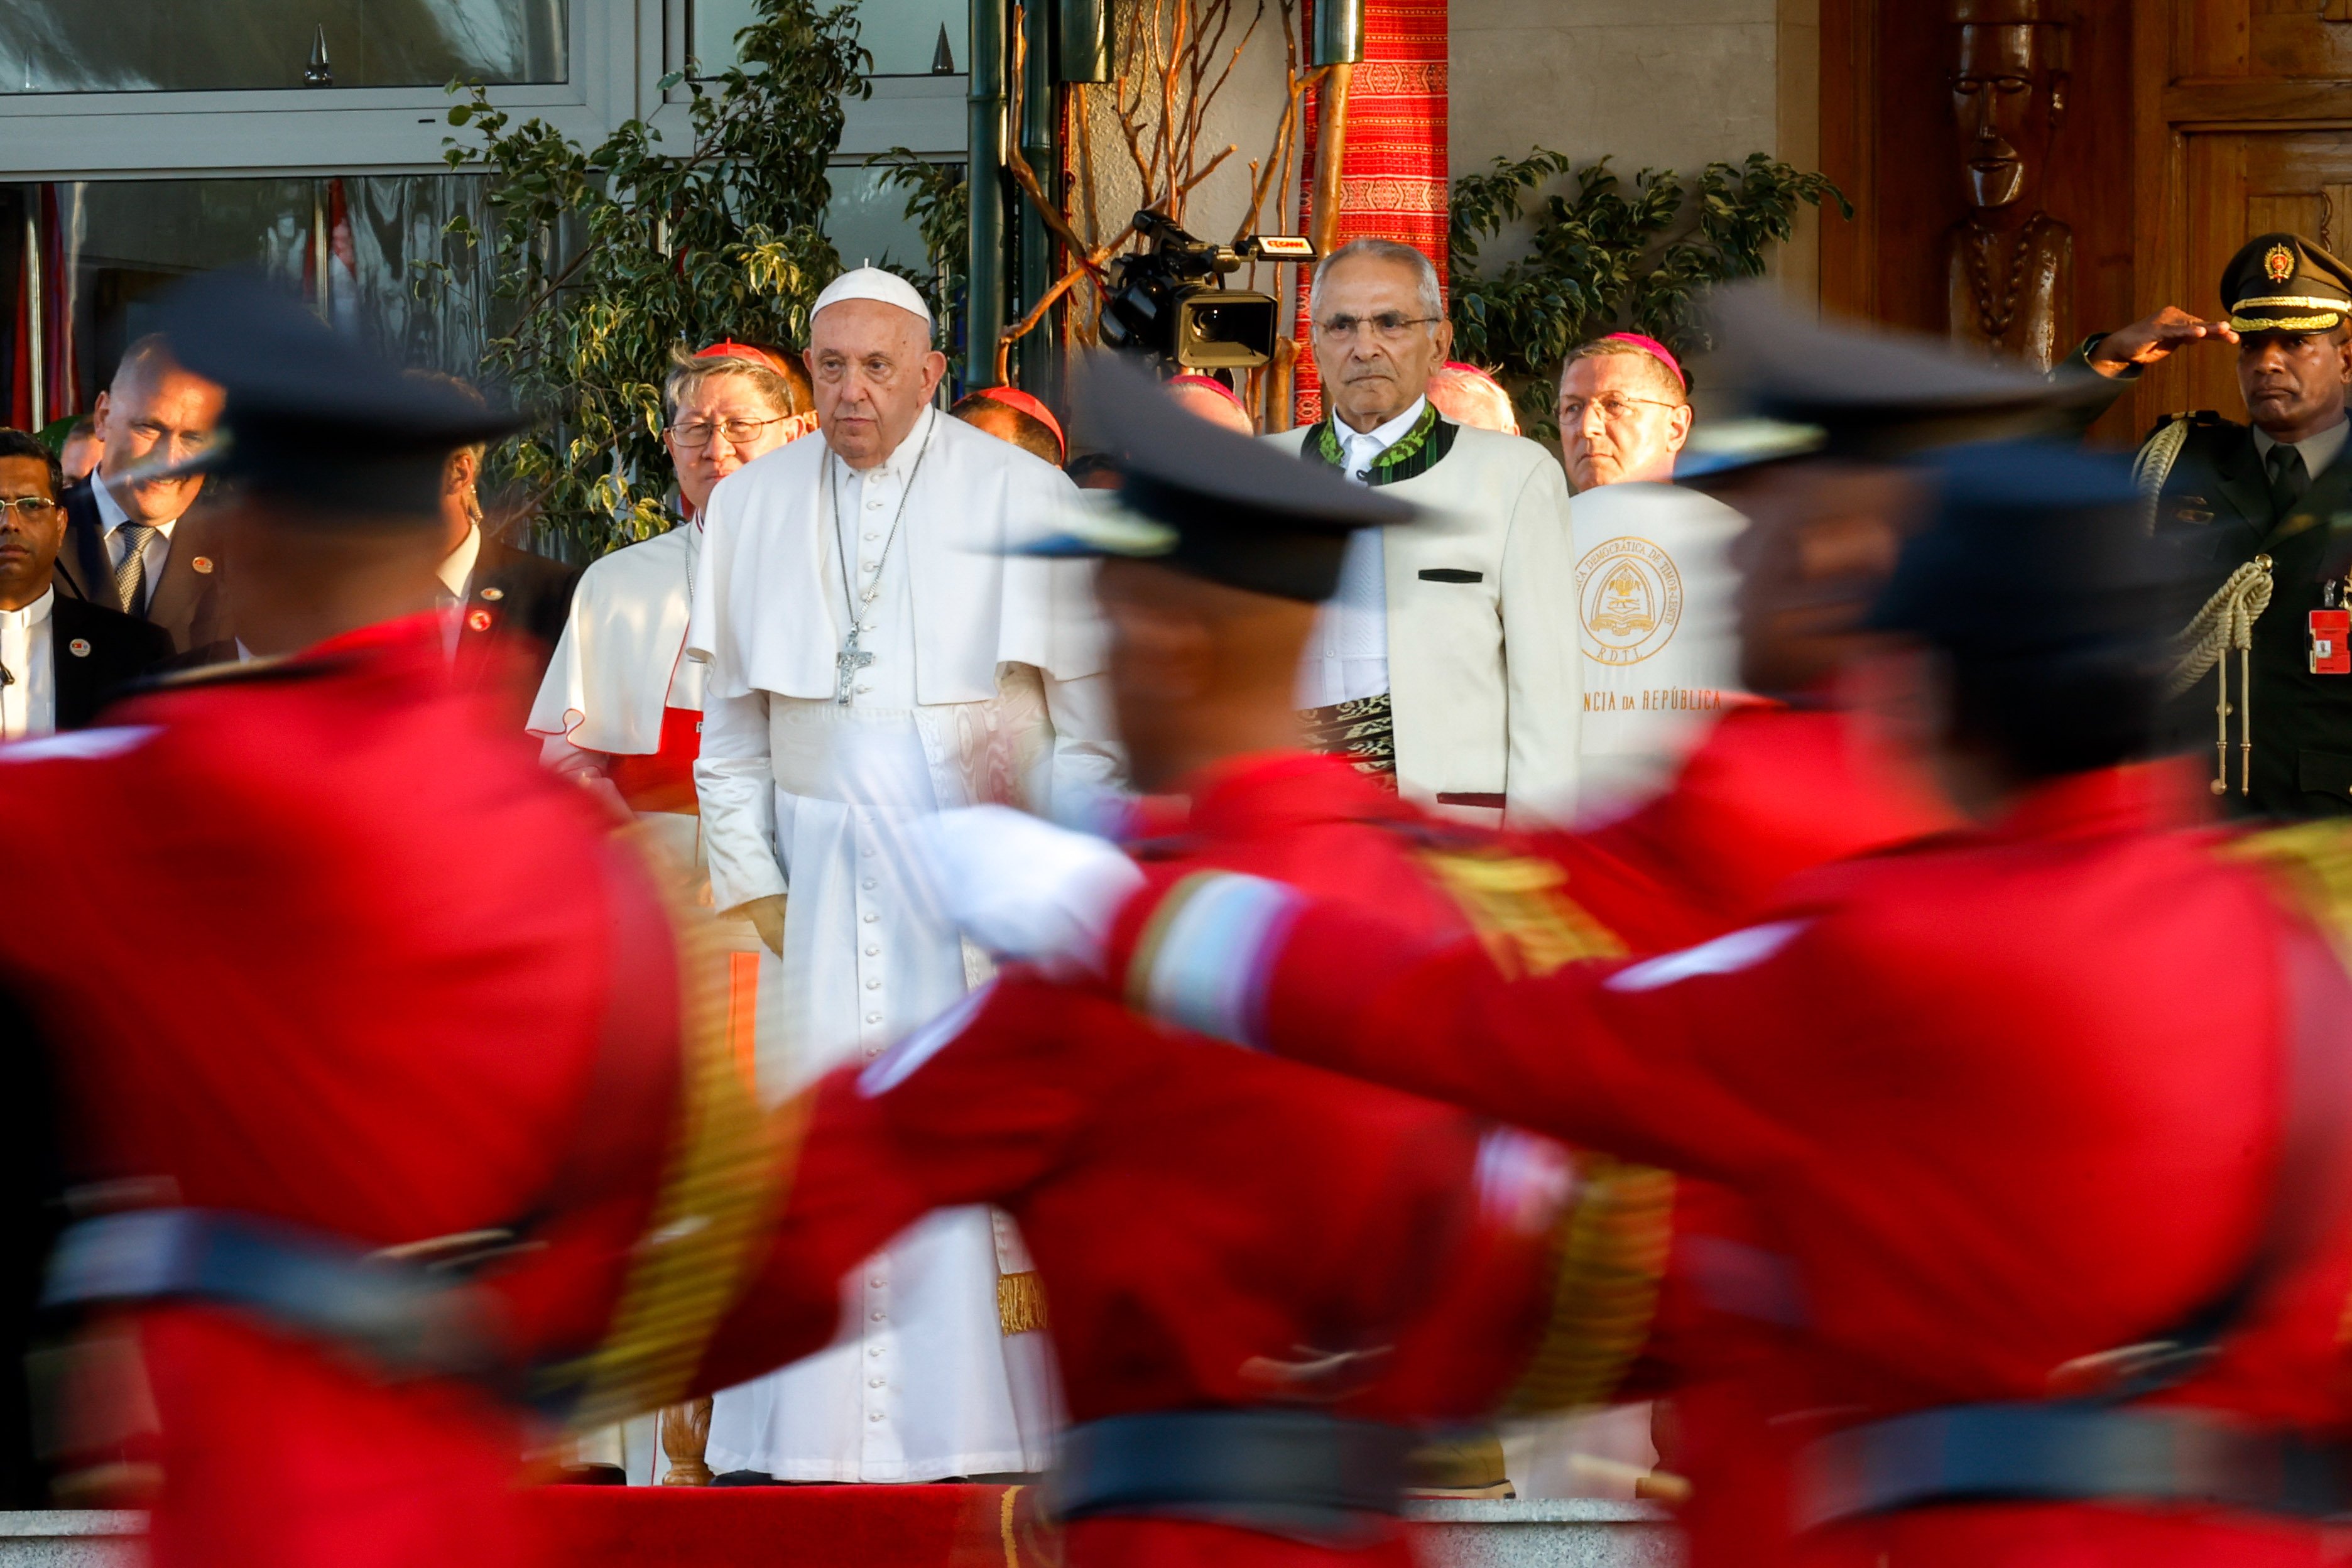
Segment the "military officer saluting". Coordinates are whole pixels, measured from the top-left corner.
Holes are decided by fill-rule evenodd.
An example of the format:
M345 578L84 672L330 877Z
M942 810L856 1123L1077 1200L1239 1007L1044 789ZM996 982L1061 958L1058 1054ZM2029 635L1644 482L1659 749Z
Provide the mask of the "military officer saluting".
M2187 343L2213 339L2236 345L2239 381L2250 425L2208 411L2169 416L2144 443L2137 469L2158 531L2194 535L2210 544L2213 598L2192 629L2190 657L2176 676L2182 718L2219 742L2213 786L2236 809L2271 816L2352 815L2352 659L2347 659L2346 568L2352 559L2352 463L2340 461L2347 440L2347 387L2352 384L2352 267L2296 234L2258 235L2233 257L2221 281L2227 319L2208 322L2173 307L2085 345L2081 356L2093 371L2124 381ZM2231 638L2228 622L2241 613L2252 620L2251 637Z

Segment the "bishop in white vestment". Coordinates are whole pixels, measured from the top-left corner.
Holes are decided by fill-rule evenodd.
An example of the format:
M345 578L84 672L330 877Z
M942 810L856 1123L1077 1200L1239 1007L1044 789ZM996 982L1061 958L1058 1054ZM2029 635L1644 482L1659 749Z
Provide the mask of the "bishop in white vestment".
M813 315L810 359L824 439L797 442L757 460L713 491L687 650L708 662L703 743L696 772L714 901L780 924L786 1050L797 1082L866 1058L956 1002L985 968L903 871L898 847L909 819L938 809L1001 799L1047 810L1055 795L1108 787L1118 769L1098 674L1100 641L1083 566L1004 555L1006 544L1049 531L1075 490L1058 469L929 405L945 361L929 349L930 323L919 295L894 276L861 268L828 287ZM1000 1280L1027 1271L1017 1233L1003 1216L971 1208L931 1215L844 1282L844 1335L827 1351L716 1399L707 1458L714 1471L749 1470L794 1481L892 1482L1036 1470L1047 1463L1054 1405L1045 1338L1000 1308Z

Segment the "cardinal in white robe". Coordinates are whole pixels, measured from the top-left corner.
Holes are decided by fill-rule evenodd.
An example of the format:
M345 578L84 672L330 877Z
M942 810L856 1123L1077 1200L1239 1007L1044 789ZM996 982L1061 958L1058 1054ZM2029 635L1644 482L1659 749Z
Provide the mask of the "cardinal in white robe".
M955 1003L986 969L902 868L906 826L929 811L999 799L1041 810L1111 787L1118 769L1099 671L1102 643L1083 566L1005 555L1007 546L1052 531L1076 492L1058 469L931 406L944 367L922 297L893 274L860 268L819 295L807 353L823 437L772 452L719 484L711 496L687 651L709 662L698 782L714 902L748 911L782 954L788 1048L796 1082L865 1058ZM1034 1471L1046 1464L1055 1405L1025 1256L1011 1221L982 1208L935 1214L845 1280L844 1335L827 1351L716 1399L707 1455L710 1468L790 1481L905 1482Z

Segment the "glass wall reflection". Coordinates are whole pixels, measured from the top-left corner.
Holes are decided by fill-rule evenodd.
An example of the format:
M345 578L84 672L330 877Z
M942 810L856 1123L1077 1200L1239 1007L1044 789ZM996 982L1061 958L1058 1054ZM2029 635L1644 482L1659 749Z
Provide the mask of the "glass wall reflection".
M495 84L556 83L568 79L565 0L5 0L0 6L0 93L300 89L307 76L321 31L333 87L441 86L461 77Z
M948 42L950 69L938 75L964 72L969 30L968 0L856 0L862 45L873 54L872 74L877 76L933 75L943 29ZM734 36L754 19L755 0L688 0L688 50L704 74L724 69L736 62Z
M156 296L181 277L226 266L256 266L309 301L339 328L406 363L477 375L491 320L487 279L469 253L443 244L442 226L459 211L486 225L478 177L443 174L303 178L83 182L0 187L0 223L7 226L0 288L14 304L0 335L0 363L14 367L6 423L23 427L87 411L128 342L153 328ZM420 275L414 262L446 259L453 264L447 274Z

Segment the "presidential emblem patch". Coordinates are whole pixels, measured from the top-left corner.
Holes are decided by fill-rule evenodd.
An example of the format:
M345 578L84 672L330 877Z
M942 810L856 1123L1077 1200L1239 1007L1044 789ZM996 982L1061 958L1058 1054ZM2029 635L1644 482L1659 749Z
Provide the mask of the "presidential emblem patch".
M1589 552L1574 569L1583 648L1587 657L1608 665L1630 665L1650 658L1668 645L1679 624L1684 604L1682 577L1672 557L1654 542L1628 535L1607 541Z

